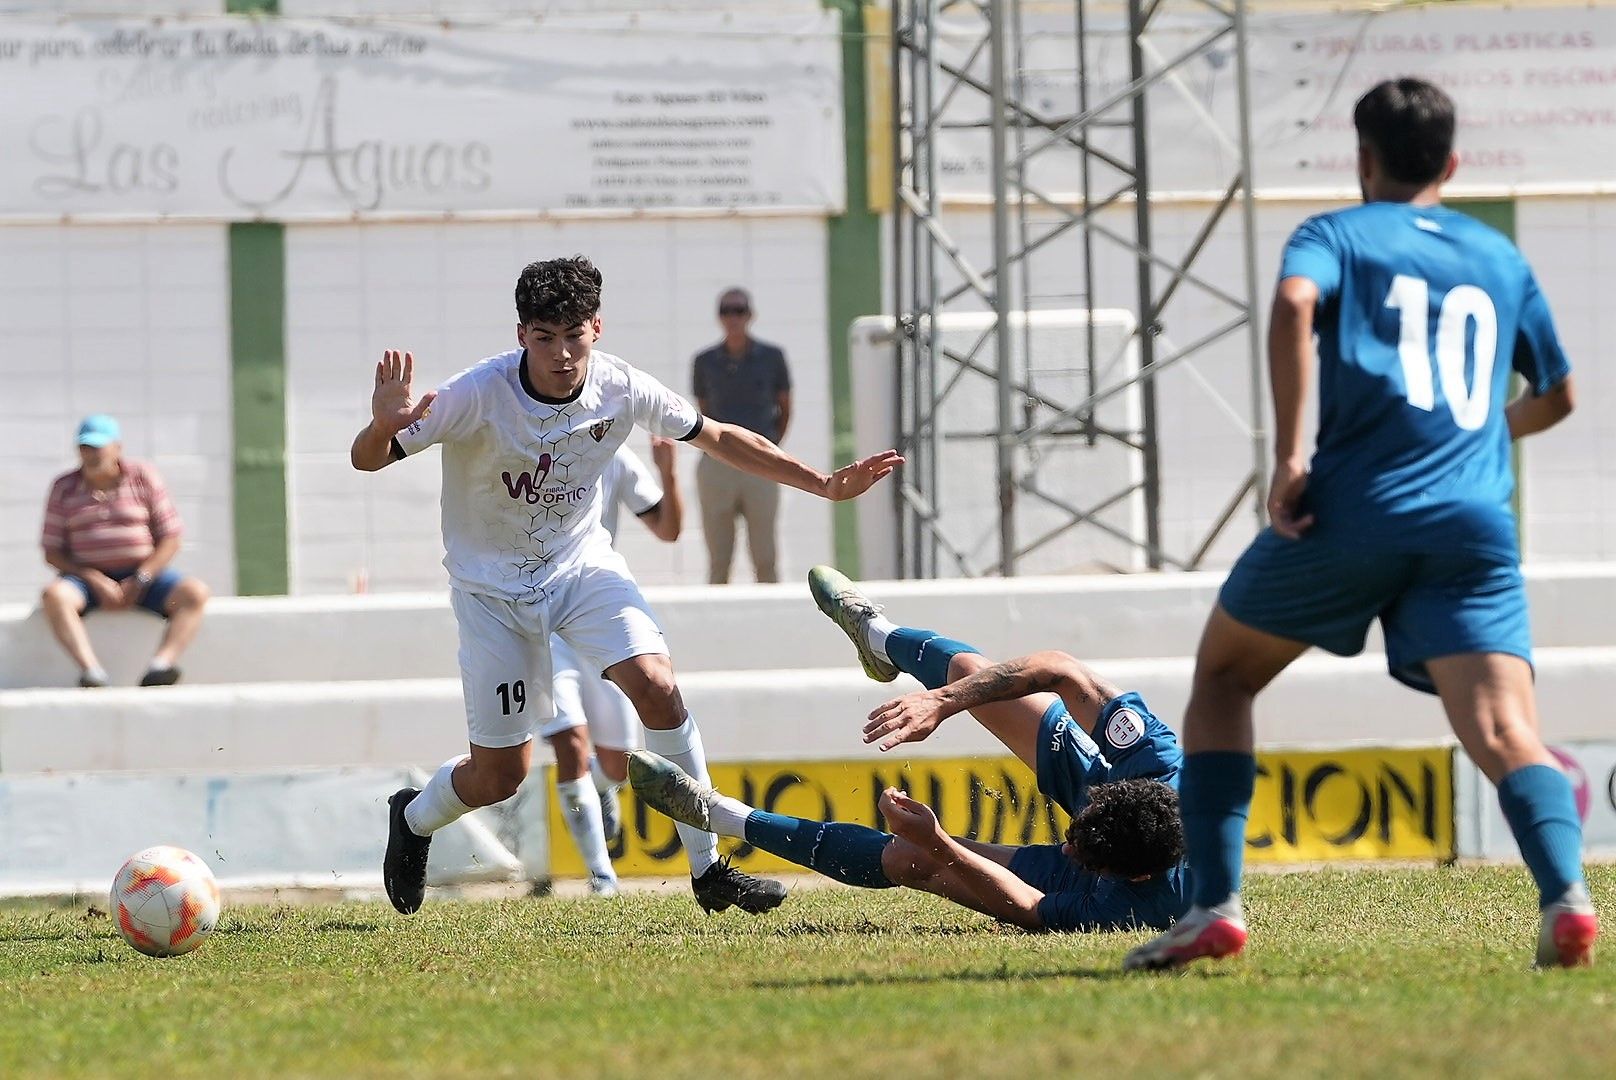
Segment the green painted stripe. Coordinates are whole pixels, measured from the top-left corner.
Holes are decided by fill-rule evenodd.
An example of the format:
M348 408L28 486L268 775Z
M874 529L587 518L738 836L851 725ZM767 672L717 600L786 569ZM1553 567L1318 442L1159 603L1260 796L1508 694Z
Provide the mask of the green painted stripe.
M232 384L234 435L234 522L237 592L242 595L282 595L289 590L289 552L286 465L285 265L284 227L274 223L235 223L229 230Z
M257 14L274 15L279 13L279 5L278 0L226 0L225 11L229 14Z
M855 460L860 452L870 453L884 448L855 446L849 341L850 323L859 316L879 313L881 307L880 218L870 211L867 170L865 35L861 0L824 0L825 6L841 13L846 199L846 212L827 221L827 318L832 389L833 457L837 467ZM834 505L835 565L857 580L860 568L856 502L841 502ZM891 497L885 487L896 479L890 478L865 498Z

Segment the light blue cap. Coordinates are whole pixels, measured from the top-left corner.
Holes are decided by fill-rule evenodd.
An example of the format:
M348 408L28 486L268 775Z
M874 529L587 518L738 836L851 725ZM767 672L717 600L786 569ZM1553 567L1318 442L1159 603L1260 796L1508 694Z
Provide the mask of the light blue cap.
M78 427L77 441L78 445L99 448L121 440L121 429L116 419L107 414L93 414L85 418Z

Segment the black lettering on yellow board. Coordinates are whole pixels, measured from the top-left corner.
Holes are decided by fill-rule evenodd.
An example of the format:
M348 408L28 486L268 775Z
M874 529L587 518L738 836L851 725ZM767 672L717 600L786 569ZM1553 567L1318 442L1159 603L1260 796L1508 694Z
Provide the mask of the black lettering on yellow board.
M1379 858L1450 858L1454 845L1452 752L1447 748L1260 753L1259 772L1247 835L1248 860L1275 862ZM984 842L1017 845L1061 842L1067 823L1066 814L1037 789L1034 775L1015 758L913 759L908 761L716 764L709 766L715 787L757 808L801 818L845 821L883 829L877 807L882 789L892 785L931 805L948 832ZM620 875L678 876L688 872L673 822L641 805L624 789L624 841L612 856ZM585 871L551 797L549 803L552 874L559 877L582 876ZM748 871L785 871L793 865L737 839L720 839L720 849Z

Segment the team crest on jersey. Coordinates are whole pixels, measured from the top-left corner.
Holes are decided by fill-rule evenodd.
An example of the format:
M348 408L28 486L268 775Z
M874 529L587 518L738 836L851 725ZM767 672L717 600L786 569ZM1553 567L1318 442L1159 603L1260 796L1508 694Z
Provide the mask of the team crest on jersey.
M1145 724L1138 714L1131 709L1123 708L1113 713L1106 726L1106 736L1111 745L1119 749L1124 749L1139 741L1144 736Z
M615 418L607 418L594 421L587 428L588 434L597 444L602 441L615 422Z

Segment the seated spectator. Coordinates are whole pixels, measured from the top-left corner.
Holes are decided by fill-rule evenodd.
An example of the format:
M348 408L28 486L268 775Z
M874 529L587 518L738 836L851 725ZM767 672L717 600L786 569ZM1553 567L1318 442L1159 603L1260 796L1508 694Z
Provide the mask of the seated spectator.
M81 467L57 478L51 486L46 507L42 541L46 562L61 575L43 591L42 607L58 641L80 667L80 687L105 687L108 677L92 649L81 616L99 608L113 610L140 607L168 620L167 628L141 682L141 686L171 685L180 679L178 659L197 633L210 592L200 580L181 575L168 565L180 549L181 521L158 474L151 466L123 458L118 423L111 415L95 414L81 422L77 438Z

